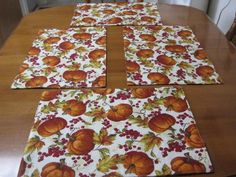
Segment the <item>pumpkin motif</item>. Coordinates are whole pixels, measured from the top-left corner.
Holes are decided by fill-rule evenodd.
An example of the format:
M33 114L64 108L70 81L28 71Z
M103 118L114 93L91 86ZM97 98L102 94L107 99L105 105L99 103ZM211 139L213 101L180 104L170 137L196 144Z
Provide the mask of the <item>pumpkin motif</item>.
M151 119L148 123L149 128L153 131L159 133L161 133L167 130L172 126L174 125L176 121L174 117L168 114L161 114Z
M42 168L41 177L75 177L75 171L70 167L66 165L65 164L64 160L60 160L62 161L60 163L56 162L51 162L47 164Z
M125 154L124 167L124 168L128 170L126 170L126 174L133 173L139 176L143 176L148 175L153 172L154 168L154 164L152 159L148 157L148 155L142 152L134 151L132 151Z
M70 100L66 101L65 105L63 107L63 111L67 114L71 115L72 116L78 116L84 114L84 113L86 110L86 106L83 102L72 99L73 100Z
M183 112L187 110L188 108L187 102L184 100L180 98L177 98L173 96L168 96L170 97L166 97L164 102L164 106L168 108L166 109L174 110L172 111L179 112Z
M153 95L153 93L155 90L156 89L149 87L151 88L136 88L131 90L132 95L137 98L144 99L149 97Z
M127 72L135 72L139 71L140 67L139 64L138 64L134 61L126 61L126 68Z
M49 101L54 99L62 92L60 90L57 90L53 91L44 91L41 96L41 99L39 100L45 101Z
M44 137L48 137L59 132L60 130L64 129L67 125L67 121L64 119L59 117L57 118L50 119L40 124L37 129L38 134Z
M205 147L205 144L202 138L201 137L196 125L195 124L191 124L185 131L185 141L187 144L189 146L193 148L200 148Z
M118 104L120 105L112 106L110 110L108 111L107 116L108 119L116 122L125 120L133 113L133 109L132 109L131 105L127 104Z
M202 173L206 172L206 169L204 165L200 162L196 160L192 159L189 157L177 157L171 160L171 169L177 174L183 174L198 173Z
M80 130L76 131L78 132L73 133L69 139L69 141L67 145L67 150L70 152L68 153L79 155L83 155L87 154L94 148L95 144L93 142L93 136L95 132L93 130L89 129L84 129Z
M28 89L29 88L41 87L49 80L44 76L34 76L34 77L27 81L25 85Z

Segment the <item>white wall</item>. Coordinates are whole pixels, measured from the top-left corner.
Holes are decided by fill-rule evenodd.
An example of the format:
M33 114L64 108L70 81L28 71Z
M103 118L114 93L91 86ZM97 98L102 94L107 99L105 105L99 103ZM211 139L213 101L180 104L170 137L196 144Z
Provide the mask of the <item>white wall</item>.
M227 32L232 24L235 16L236 8L236 0L231 0L231 1L230 5L226 8L222 14L221 18L219 22L218 26L220 29L224 34L227 33ZM218 23L217 22L220 12L225 6L229 1L230 0L211 0L211 5L209 11L209 15L211 19L212 19L214 23Z

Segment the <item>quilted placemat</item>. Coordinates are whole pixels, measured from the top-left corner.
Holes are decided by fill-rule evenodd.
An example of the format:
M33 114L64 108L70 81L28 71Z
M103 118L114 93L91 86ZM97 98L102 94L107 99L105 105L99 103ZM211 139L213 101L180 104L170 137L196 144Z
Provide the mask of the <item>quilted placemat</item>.
M87 3L81 3L77 5L74 14L73 19L72 17L71 27L84 26L90 26L113 25L157 25L161 23L161 18L156 4L145 2L138 3L91 3L85 4Z
M188 103L182 89L173 87L164 87L162 88L110 89L55 91L47 91L43 92L35 117L34 125L30 133L21 164L19 176L69 176L67 177L81 176L85 177L92 176L115 176L119 177L124 176L159 176L181 174L204 173L209 173L214 171L204 142L200 135Z
M128 85L145 85L168 84L219 84L223 82L216 71L205 50L203 49L190 28L185 26L158 26L140 27L123 27L124 42L125 56L126 60L127 80Z
M65 88L92 87L102 87L106 86L106 29L103 27L84 27L80 28L64 30L52 29L47 29L40 31L38 37L33 41L33 45L29 50L26 58L20 68L19 74L15 78L11 87L15 89L16 88Z

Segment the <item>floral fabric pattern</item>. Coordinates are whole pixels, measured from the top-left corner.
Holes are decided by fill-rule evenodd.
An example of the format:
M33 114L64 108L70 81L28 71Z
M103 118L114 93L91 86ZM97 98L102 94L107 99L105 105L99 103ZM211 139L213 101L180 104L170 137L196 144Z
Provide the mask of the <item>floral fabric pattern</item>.
M77 5L73 18L72 17L71 27L84 26L90 26L113 25L156 25L161 24L161 18L156 4L145 2L141 2L139 3L91 3L85 4L87 3L81 3Z
M81 176L85 177L92 176L115 176L119 177L124 176L161 176L179 174L202 173L209 173L213 171L212 165L204 142L200 135L185 95L182 89L177 87L171 87L153 88L118 89L97 89L89 90L83 89L79 90L59 91L47 91L43 92L35 117L34 124L30 133L28 141L24 151L24 155L22 159L19 176L29 177L30 176L56 176L56 174L66 174L70 177Z
M68 88L91 87L106 87L106 29L103 27L82 27L80 28L64 30L52 29L47 29L40 31L38 37L34 40L33 45L29 50L26 58L20 68L19 74L15 78L11 88Z
M185 26L162 26L139 27L123 27L124 43L127 74L127 81L128 85L145 85L168 84L221 84L222 80L216 72L213 64L209 59L208 55L197 40L191 29Z

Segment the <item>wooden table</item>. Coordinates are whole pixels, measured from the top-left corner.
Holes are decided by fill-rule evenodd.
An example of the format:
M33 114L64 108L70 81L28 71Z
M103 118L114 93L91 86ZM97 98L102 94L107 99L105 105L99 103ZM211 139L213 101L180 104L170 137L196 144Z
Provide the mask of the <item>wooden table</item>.
M217 176L221 177L236 174L236 51L212 22L207 17L204 13L195 9L186 7L166 5L160 5L160 10L164 24L173 25L173 24L184 25L189 25L195 33L198 39L209 54L217 70L224 79L224 85L215 85L201 86L202 85L183 86L196 119L201 133L208 147L215 169L215 173L206 176ZM33 119L42 89L15 90L11 90L10 86L14 77L18 73L18 68L24 59L29 48L39 29L48 28L54 28L65 29L69 27L70 22L75 6L65 6L38 11L23 18L21 22L0 51L0 154L0 177L11 177L16 176L20 162L30 129L33 123ZM122 32L121 27L108 27L108 87L126 87L125 69L124 65L125 63L123 49ZM195 175L199 177L205 175Z

